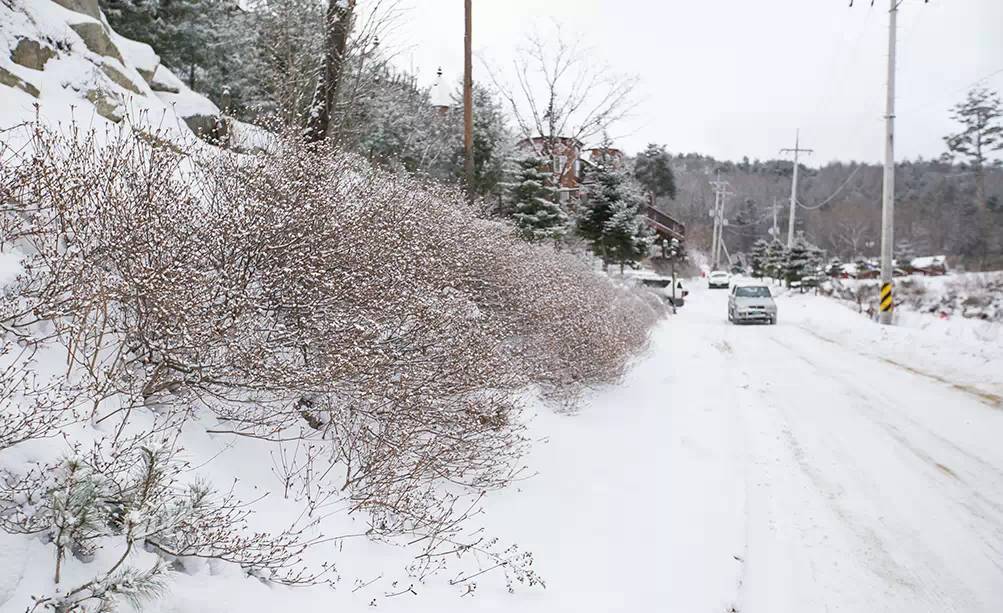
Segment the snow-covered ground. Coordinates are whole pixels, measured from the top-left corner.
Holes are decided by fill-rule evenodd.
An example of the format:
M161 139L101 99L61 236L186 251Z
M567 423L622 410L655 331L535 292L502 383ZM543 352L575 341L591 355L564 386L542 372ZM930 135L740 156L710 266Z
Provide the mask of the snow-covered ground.
M984 322L958 321L950 330L878 326L834 299L796 294L779 296L780 322L778 326L732 326L725 320L726 291L711 291L695 280L686 306L658 327L651 347L621 385L597 391L573 412L560 412L538 404L528 412L532 450L525 462L536 474L509 489L488 495L483 523L488 532L534 553L536 569L547 582L546 589L521 587L510 595L496 573L483 576L475 593L448 584L449 574L410 587L401 570L411 551L354 537L321 546L314 554L335 559L343 581L337 586L294 589L266 585L224 564L186 564L186 572L173 574L169 593L147 609L167 613L294 610L300 612L381 610L414 612L493 611L602 613L628 611L779 613L813 611L995 612L1003 609L1003 342L961 330ZM287 506L276 495L276 476L268 469L270 449L262 442L205 434L203 424L191 423L183 440L192 460L211 477L238 476L243 490L271 494L258 504L264 522L282 523ZM51 570L51 549L37 537L0 535L0 613L21 613L32 594L45 592ZM352 531L348 524L324 526L333 535Z

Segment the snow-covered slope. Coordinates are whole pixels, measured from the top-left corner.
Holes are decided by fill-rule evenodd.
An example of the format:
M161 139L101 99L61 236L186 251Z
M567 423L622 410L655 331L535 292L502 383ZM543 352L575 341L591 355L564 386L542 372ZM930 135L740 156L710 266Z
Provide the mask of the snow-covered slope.
M0 3L0 113L0 130L6 130L38 117L48 125L67 124L73 119L80 125L98 128L127 121L155 125L189 134L194 130L210 131L216 126L222 113L211 101L194 92L160 63L160 59L151 46L121 37L111 29L98 7L97 0L12 0Z

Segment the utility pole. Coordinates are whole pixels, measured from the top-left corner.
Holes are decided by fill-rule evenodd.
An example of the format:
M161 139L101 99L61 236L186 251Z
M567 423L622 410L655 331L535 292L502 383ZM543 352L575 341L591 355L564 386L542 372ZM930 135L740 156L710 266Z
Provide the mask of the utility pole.
M889 0L889 25L885 129L885 150L882 209L881 278L881 290L879 296L879 322L884 325L891 325L894 305L893 291L894 273L893 265L894 249L895 164L895 150L894 146L897 36L897 20L899 7L904 0Z
M790 201L790 210L788 234L787 248L791 249L794 243L796 211L797 205L797 192L799 172L799 154L802 152L813 153L813 149L801 149L799 143L799 129L796 134L796 140L794 149L782 149L781 154L794 152L794 158L792 187Z
M468 192L472 195L474 190L474 160L473 137L473 98L472 89L473 85L472 72L472 0L464 0L465 14L464 61L464 148L465 152L464 169Z
M711 214L714 220L714 226L712 238L712 245L711 258L712 270L716 270L720 262L720 253L723 243L723 227L728 223L724 216L724 209L725 201L727 196L733 195L733 192L729 191L730 185L727 181L720 181L719 174L717 179L710 184L714 187L715 199L715 203L714 208Z
M773 223L771 233L773 240L779 240L778 215L779 202L777 198L774 198L774 201L772 209L773 219Z
M893 255L894 233L895 175L895 154L894 143L897 24L898 5L902 0L890 0L889 21L889 45L887 71L885 156L883 185L881 267L881 287L879 307L881 325L892 324L893 306Z

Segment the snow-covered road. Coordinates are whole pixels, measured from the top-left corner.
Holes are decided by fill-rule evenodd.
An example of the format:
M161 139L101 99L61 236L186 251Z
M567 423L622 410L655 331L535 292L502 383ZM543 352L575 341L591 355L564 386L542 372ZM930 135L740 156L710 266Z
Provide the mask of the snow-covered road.
M733 326L726 321L727 292L696 288L685 308L659 328L651 353L621 386L604 391L573 417L540 413L533 429L546 435L529 462L542 473L515 492L501 494L488 511L502 529L536 552L539 569L550 581L546 593L495 599L484 592L480 607L494 611L630 611L780 613L814 611L997 612L1003 610L1003 404L998 396L1003 380L997 347L965 346L923 330L884 330L830 299L807 296L781 297L778 326Z
M818 311L836 318L859 317L826 299L803 297L780 301L781 323L777 326L730 326L725 320L726 293L697 291L681 316L672 321L666 368L681 387L695 386L697 396L668 408L670 447L690 446L731 462L744 517L739 556L743 561L734 607L741 612L826 611L1003 611L1003 407L995 395L921 371L900 360L860 354L848 341L826 335ZM680 497L691 481L665 484ZM716 420L685 417L700 410L720 416ZM733 528L700 521L700 531ZM705 427L727 421L730 427ZM872 326L860 318L860 327Z

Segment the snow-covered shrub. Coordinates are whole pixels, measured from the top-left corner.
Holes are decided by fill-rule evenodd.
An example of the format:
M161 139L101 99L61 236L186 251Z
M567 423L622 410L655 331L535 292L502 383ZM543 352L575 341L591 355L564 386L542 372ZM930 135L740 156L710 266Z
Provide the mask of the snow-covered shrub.
M915 276L897 279L895 286L895 299L897 307L917 312L944 317L960 316L966 319L976 319L988 321L1003 321L1003 277L989 273L973 274L928 278ZM869 308L873 310L877 304L880 285L879 281L844 281L831 283L826 292L835 297L856 303L861 311Z
M562 394L616 379L644 345L659 308L597 275L573 255L521 241L509 226L481 218L459 191L379 169L333 148L279 135L266 153L241 155L170 140L158 131L137 127L110 134L56 133L35 127L28 150L4 160L0 182L0 244L18 249L24 273L5 298L11 307L0 312L5 342L62 351L67 370L48 374L69 400L45 404L65 420L115 425L116 432L128 431L136 414L154 412L171 425L107 451L108 461L81 463L113 491L104 527L129 550L139 541L165 559L195 555L227 560L273 580L295 583L307 579L290 553L308 544L297 531L249 537L235 527L244 517L225 497L201 513L208 491L197 484L177 489L175 463L159 457L152 443L166 431L178 432L194 413L214 415L219 424L211 432L279 442L300 439L311 449L302 468L284 467L283 492L304 505L304 517L335 504L368 514L370 537L403 540L422 549L412 570L419 578L441 569L447 554L471 554L503 570L512 581L537 584L530 555L465 531L485 490L506 485L520 470L523 439L518 393L532 383ZM11 495L5 525L52 524L42 504L29 513ZM155 507L133 498L143 478L154 485ZM113 581L118 565L85 588L91 599ZM139 456L146 476L121 471ZM23 409L24 394L16 392L4 406Z
M0 527L9 532L40 535L55 548L53 584L60 586L65 562L69 556L90 564L99 549L110 553L102 558L113 561L79 585L64 587L51 597L38 597L37 605L57 610L112 610L116 598L136 599L159 594L171 569L169 563L185 558L215 559L237 564L247 573L267 581L292 585L325 581L326 567L310 570L301 565L299 557L311 543L298 528L275 535L249 532L246 520L250 513L245 504L229 493L218 493L198 477L184 482L183 477L191 468L178 457L177 449L149 431L131 436L96 442L90 449L77 448L74 454L51 465L35 466L19 475L0 473ZM157 554L147 568L138 567L131 554L141 550Z

